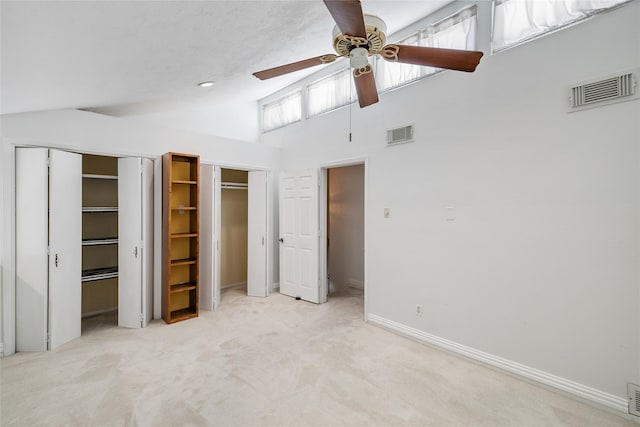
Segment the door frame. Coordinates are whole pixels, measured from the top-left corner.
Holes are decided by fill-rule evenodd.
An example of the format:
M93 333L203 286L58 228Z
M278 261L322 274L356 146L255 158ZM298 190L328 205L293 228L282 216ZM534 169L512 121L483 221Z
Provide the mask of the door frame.
M327 257L327 235L328 213L328 170L335 168L358 165L364 165L364 186L363 190L364 208L364 250L364 305L363 318L366 323L367 319L367 264L367 254L366 250L367 230L368 169L368 157L364 156L324 163L320 165L319 217L320 228L319 239L319 258L320 289L321 303L326 302L329 288Z
M273 280L274 250L272 247L276 239L274 238L273 215L273 199L274 193L273 174L271 169L242 165L218 164L214 163L214 210L213 208L214 234L213 240L214 248L213 296L214 304L213 309L215 310L219 307L221 295L220 264L220 253L221 217L220 213L221 209L222 182L221 177L221 169L228 169L239 170L248 172L255 171L262 171L266 172L267 189L266 206L266 220L267 224L265 248L266 252L266 258L265 256L267 281L266 286L266 298L273 292L274 278Z

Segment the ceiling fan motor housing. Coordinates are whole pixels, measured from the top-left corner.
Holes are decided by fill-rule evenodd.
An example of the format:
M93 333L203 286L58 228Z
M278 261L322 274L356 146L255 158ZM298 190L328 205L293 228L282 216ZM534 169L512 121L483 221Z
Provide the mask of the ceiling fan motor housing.
M337 26L334 27L333 34L333 47L340 56L351 57L351 52L357 48L365 48L369 55L373 55L379 52L386 43L386 25L383 20L376 16L372 15L364 14L365 27L367 38L365 39L343 34Z

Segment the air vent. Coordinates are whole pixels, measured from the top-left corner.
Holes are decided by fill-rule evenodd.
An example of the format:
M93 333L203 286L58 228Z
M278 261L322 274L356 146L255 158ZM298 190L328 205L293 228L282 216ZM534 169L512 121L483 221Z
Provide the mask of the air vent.
M629 72L607 78L583 83L570 88L570 110L587 108L591 106L599 106L627 100L637 98L636 93L637 80L633 72Z
M413 125L408 125L408 126L392 129L387 131L387 146L392 146L404 143L413 142L414 132Z
M629 408L629 413L636 416L640 417L640 386L634 384L628 383Z

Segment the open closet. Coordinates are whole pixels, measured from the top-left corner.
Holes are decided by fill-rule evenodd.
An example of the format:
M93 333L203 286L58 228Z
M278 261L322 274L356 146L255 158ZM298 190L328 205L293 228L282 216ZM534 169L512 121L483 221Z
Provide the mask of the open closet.
M117 325L118 292L118 159L113 157L90 155L84 154L82 158L82 296L81 312L83 320L88 317L104 314L103 321Z
M112 321L119 326L138 328L146 326L152 316L153 208L153 163L150 159L95 156L45 148L17 147L16 155L16 351L42 351L55 348L81 335L82 318L113 312Z
M234 287L246 289L247 285L248 229L248 171L229 169L222 168L221 173L221 209L220 244L220 286L222 290Z

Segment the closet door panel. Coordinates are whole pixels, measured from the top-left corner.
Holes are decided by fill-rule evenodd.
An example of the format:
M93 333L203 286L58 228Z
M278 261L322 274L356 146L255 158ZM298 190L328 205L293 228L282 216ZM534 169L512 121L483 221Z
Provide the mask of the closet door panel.
M49 323L50 339L49 348L53 349L81 335L81 287L82 209L82 157L78 154L54 150L50 150L49 198L50 202L49 221L49 239L50 245L49 268Z
M47 347L48 275L48 149L36 148L16 148L16 351L45 351Z
M154 191L153 172L154 168L153 161L149 159L141 159L142 177L142 250L142 304L143 322L142 326L145 327L150 323L153 317L153 293L154 241L153 237L154 233Z
M142 324L142 246L142 171L140 158L119 158L118 163L118 327L140 328Z
M267 297L267 238L267 171L250 171L248 174L248 242L247 246L248 254L247 291L248 296L263 297Z
M199 277L200 281L199 286L199 307L206 310L214 310L214 280L215 268L214 255L215 251L214 226L214 165L201 164L201 191L200 196L201 200L200 221L200 262L199 266L200 270Z

